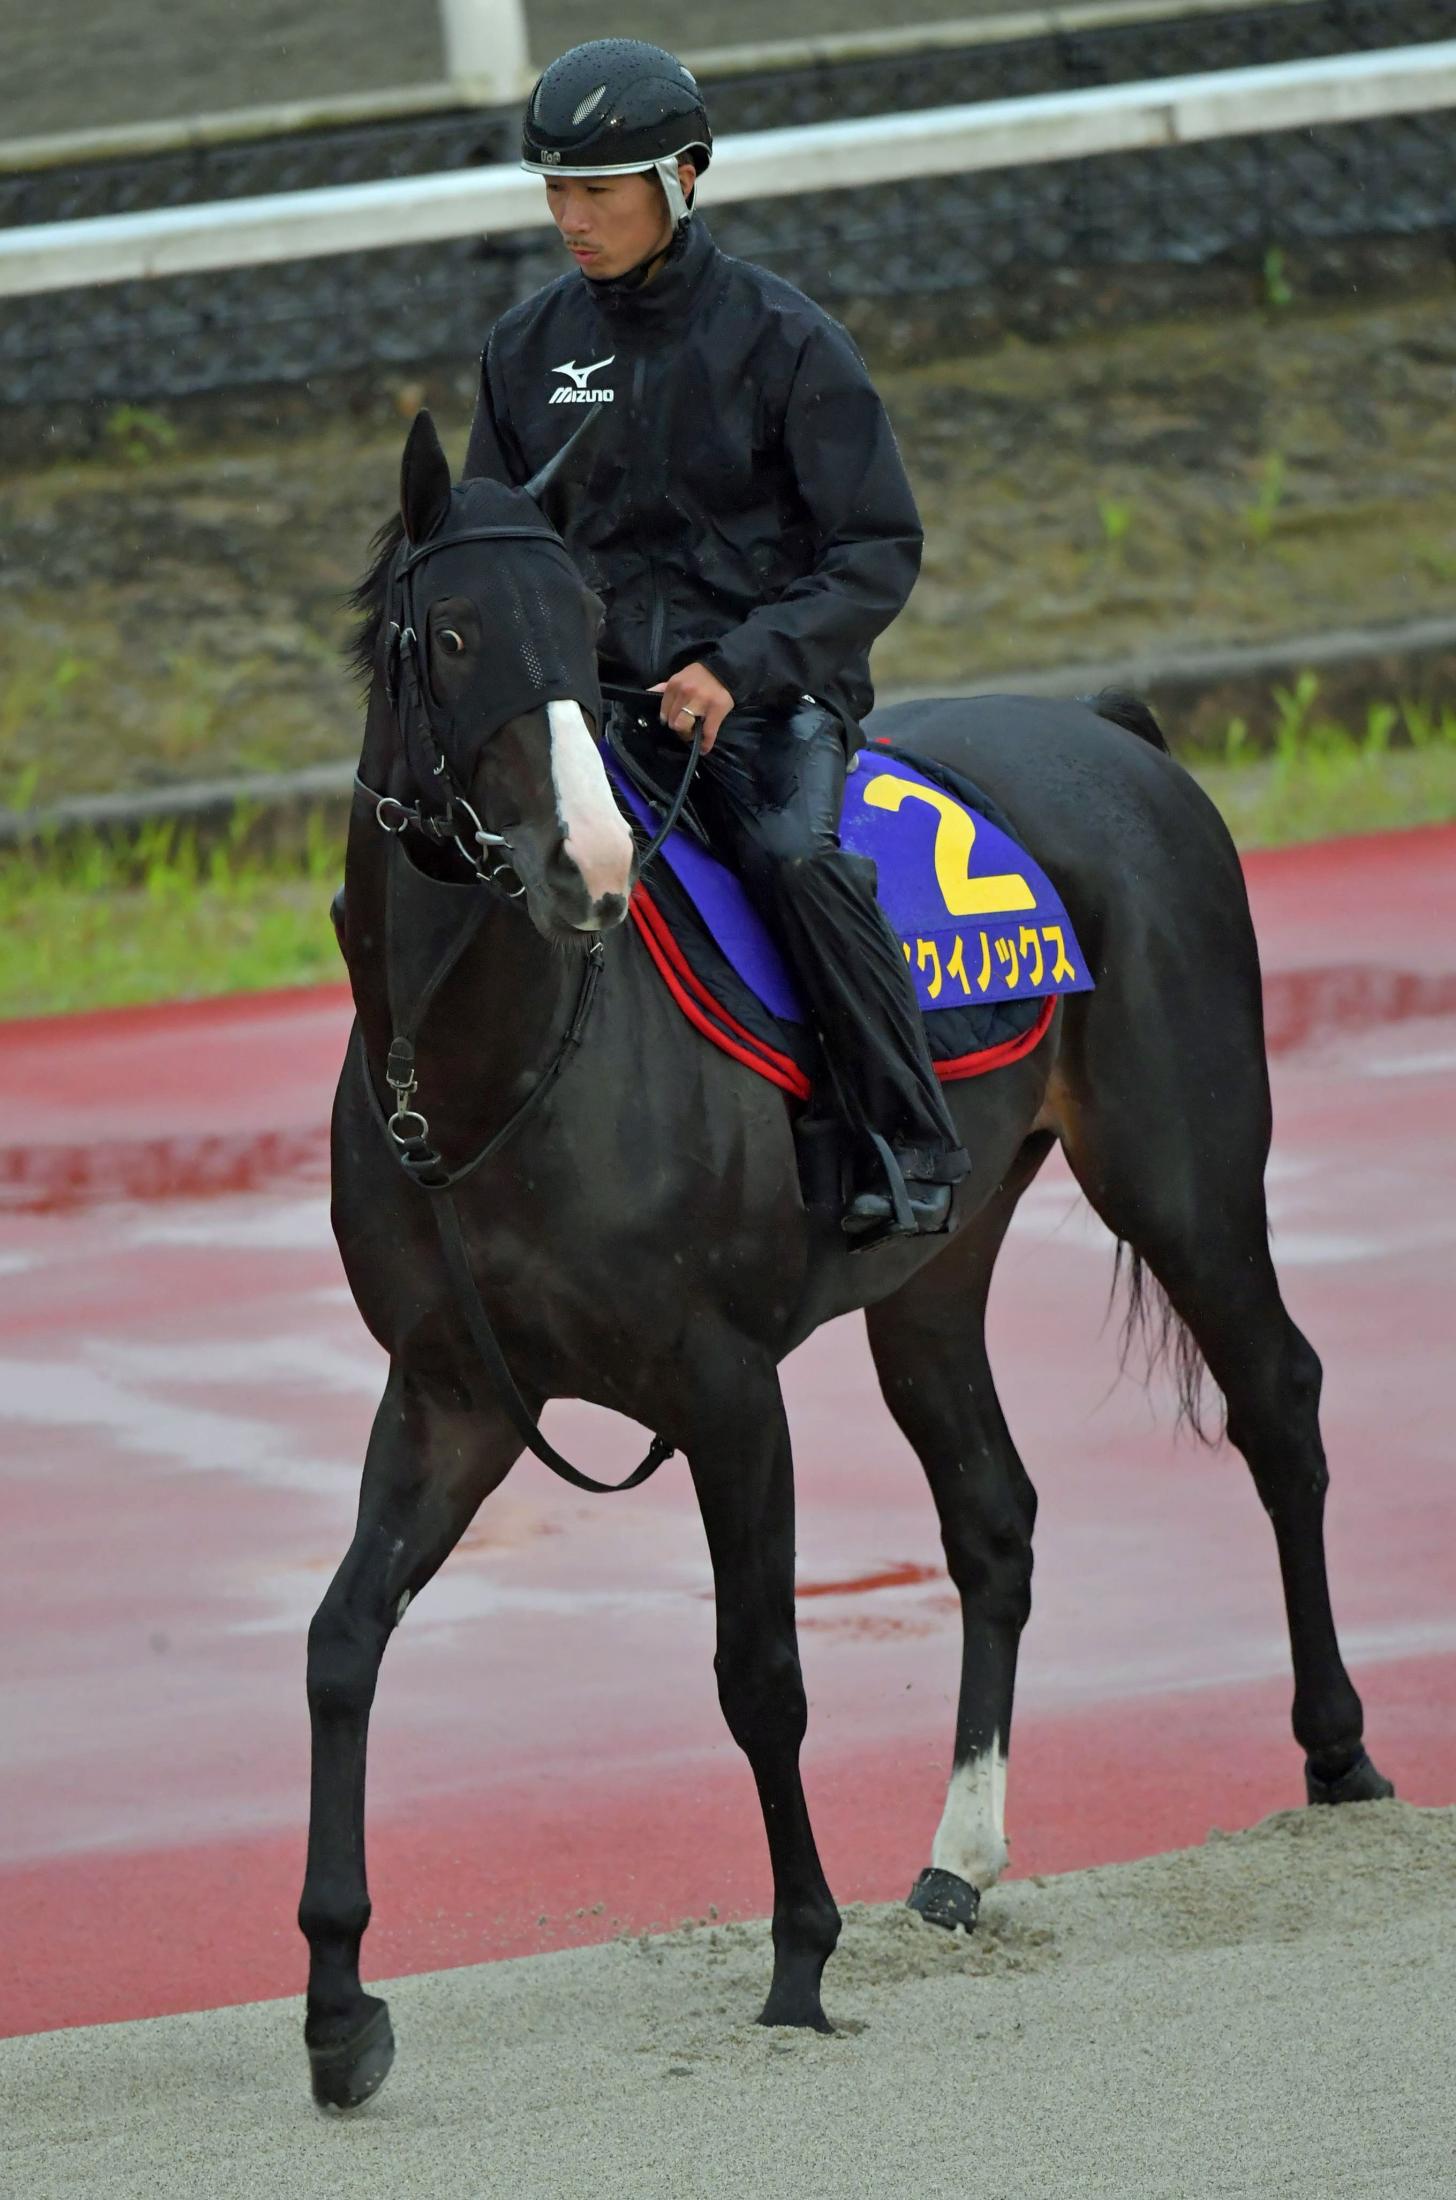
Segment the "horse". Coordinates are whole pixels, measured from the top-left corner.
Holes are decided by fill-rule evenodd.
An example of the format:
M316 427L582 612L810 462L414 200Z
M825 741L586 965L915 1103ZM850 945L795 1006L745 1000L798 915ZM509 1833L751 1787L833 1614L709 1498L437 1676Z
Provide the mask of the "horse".
M998 1402L983 1331L991 1274L1016 1205L1055 1144L1114 1239L1132 1303L1176 1367L1181 1408L1198 1426L1205 1373L1273 1526L1293 1654L1292 1723L1311 1801L1340 1804L1393 1793L1364 1750L1362 1705L1341 1658L1326 1576L1320 1361L1285 1309L1269 1248L1263 1177L1272 1127L1258 957L1238 856L1216 809L1173 756L1146 706L1001 696L905 703L874 713L875 731L983 788L1058 889L1095 976L1095 990L1062 999L1035 1049L995 1074L946 1089L971 1164L945 1233L853 1252L832 1217L804 1203L786 1096L694 1033L672 1004L625 915L639 860L597 749L596 602L560 542L587 478L570 445L524 489L452 477L432 422L420 413L404 445L399 508L355 597L368 698L339 929L357 1016L332 1119L332 1224L353 1298L390 1365L367 1447L355 1534L309 1628L307 1671L313 1763L308 1856L298 1922L310 1948L305 2035L316 2102L348 2111L374 2094L395 2052L386 2004L360 1984L360 1945L370 1917L364 1850L366 1732L381 1659L394 1629L526 1447L573 1475L535 1428L546 1400L586 1398L660 1433L635 1482L673 1448L685 1454L714 1570L717 1693L760 1796L773 1877L772 1972L760 2022L827 2030L821 1982L841 1921L820 1863L798 1766L808 1716L795 1629L793 1468L778 1366L823 1321L862 1308L882 1395L927 1476L964 1624L948 1799L911 1904L935 1924L966 1927L1007 1862L1002 1811L1019 1638L1029 1613L1035 1494Z

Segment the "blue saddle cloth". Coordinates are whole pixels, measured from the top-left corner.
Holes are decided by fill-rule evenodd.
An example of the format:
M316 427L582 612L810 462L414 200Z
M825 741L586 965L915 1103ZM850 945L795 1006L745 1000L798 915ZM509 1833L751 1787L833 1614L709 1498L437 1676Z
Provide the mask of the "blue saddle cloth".
M880 903L907 959L935 1059L958 1058L1011 1036L1030 1020L1008 1006L1092 989L1093 982L1068 915L1050 880L1003 826L985 814L984 798L955 774L873 742L856 756L846 786L840 838L847 849L876 863ZM659 879L651 886L679 937L694 922L735 977L740 1009L745 991L789 1041L808 1015L797 981L736 876L681 829L670 836L660 856L680 894L663 895ZM628 815L651 831L652 811L609 748L603 756Z

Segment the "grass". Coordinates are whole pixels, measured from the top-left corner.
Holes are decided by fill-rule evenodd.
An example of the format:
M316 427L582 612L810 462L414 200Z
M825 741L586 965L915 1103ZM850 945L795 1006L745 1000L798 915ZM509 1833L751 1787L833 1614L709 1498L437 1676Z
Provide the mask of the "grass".
M876 645L875 676L880 691L985 682L1033 665L1093 664L1449 614L1456 577L1456 326L1450 283L1405 299L1289 300L1294 274L1275 248L1266 264L1264 301L1039 341L1016 336L962 353L932 345L878 375L927 524L925 569L906 610ZM474 376L465 359L456 372L379 392L360 412L340 401L157 410L120 405L106 417L95 451L0 464L7 552L0 592L0 788L37 766L39 802L326 762L358 745L358 696L337 662L351 622L343 606L373 531L394 502L405 419L425 396L457 462L466 438Z
M317 814L309 819L302 851L270 855L247 851L252 818L239 810L226 839L206 844L168 823L148 828L125 846L88 834L11 855L0 870L0 1016L16 1017L337 980L343 974L328 915L329 900L342 875L343 834Z
M193 831L160 823L123 845L84 835L12 855L0 870L0 1016L13 1017L337 980L342 974L327 911L343 871L343 831L317 813L309 821L301 851L261 854L248 845L256 819L239 809L225 839L202 844ZM1230 722L1220 758L1193 767L1242 847L1262 847L1456 819L1456 711L1432 712L1413 702L1372 706L1363 729L1351 730L1320 714L1318 679L1307 673L1290 689L1276 691L1277 727L1273 753L1250 759L1243 721Z
M1319 713L1319 679L1306 671L1291 689L1275 689L1276 723L1272 753L1252 760L1244 754L1246 729L1241 719L1229 723L1221 759L1198 762L1194 773L1216 804L1240 847L1270 847L1361 832L1389 830L1456 819L1456 710L1437 712L1413 701L1371 705L1363 728L1355 731Z

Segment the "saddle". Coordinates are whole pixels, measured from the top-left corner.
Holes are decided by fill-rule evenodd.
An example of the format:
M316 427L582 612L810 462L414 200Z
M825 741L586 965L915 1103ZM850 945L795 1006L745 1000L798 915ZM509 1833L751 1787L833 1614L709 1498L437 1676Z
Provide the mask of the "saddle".
M840 830L844 847L876 863L879 899L909 965L936 1074L944 1083L983 1075L1024 1057L1045 1034L1060 995L1090 990L1094 984L1070 920L1055 889L984 794L946 767L874 740L851 760ZM776 942L735 875L710 852L688 819L669 834L646 882L638 884L629 907L632 921L677 1007L704 1037L803 1104L812 1102L819 1070L818 1047L800 989ZM625 815L645 833L655 830L660 797L635 761L608 744L603 758Z

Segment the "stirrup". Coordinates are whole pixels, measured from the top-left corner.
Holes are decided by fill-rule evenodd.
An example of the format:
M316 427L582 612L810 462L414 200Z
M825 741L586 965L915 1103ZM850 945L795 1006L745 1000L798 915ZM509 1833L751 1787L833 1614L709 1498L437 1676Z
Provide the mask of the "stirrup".
M947 1228L951 1202L951 1187L933 1183L917 1186L924 1196L915 1199L910 1192L899 1157L882 1137L872 1131L869 1135L885 1174L886 1191L862 1190L841 1218L841 1227L856 1252L864 1250L891 1237L934 1234Z

